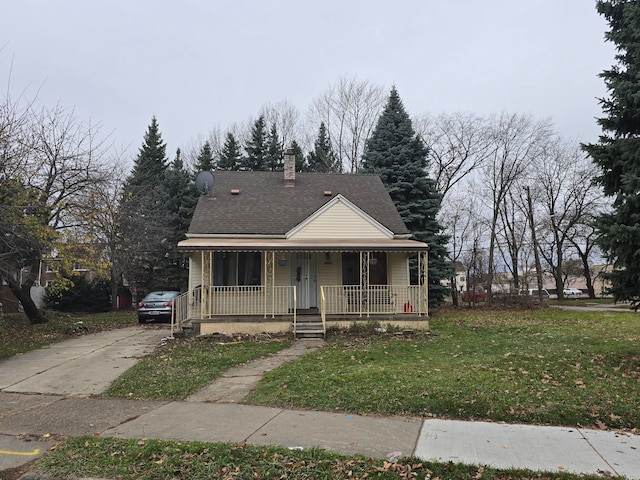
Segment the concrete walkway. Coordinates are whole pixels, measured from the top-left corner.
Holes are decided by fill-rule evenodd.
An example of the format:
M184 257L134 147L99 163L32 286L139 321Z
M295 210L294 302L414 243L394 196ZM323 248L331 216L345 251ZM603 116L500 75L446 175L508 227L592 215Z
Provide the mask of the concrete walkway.
M554 472L568 472L626 476L631 479L640 479L640 436L620 432L561 427L546 427L432 419L372 417L339 413L307 411L244 405L238 403L265 371L321 347L318 342L297 341L291 348L261 361L252 362L228 372L224 377L184 401L176 402L94 398L90 396L103 390L131 362L160 343L169 331L135 328L78 338L0 363L0 471L31 460L53 445L57 436L98 435L103 437L164 439L185 441L242 442L258 445L272 444L292 448L320 447L338 453L367 455L379 459L400 451L403 456L414 455L422 459L480 464L501 468L515 467ZM82 374L82 366L92 374Z
M315 339L303 339L295 342L292 346L269 357L260 359L229 369L219 378L203 389L190 396L186 400L192 402L213 402L230 403L242 401L258 383L265 373L311 352L323 346L324 341Z

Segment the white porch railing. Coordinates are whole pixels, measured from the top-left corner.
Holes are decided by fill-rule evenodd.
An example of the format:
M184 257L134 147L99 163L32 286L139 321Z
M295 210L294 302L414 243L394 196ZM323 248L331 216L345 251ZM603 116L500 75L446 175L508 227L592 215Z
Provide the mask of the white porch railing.
M190 294L186 293L177 297L172 322L172 334L174 327L179 330L185 321L192 319L202 319L220 316L261 316L265 318L279 316L291 316L295 328L297 319L296 312L297 303L295 286L276 286L265 291L265 286L246 286L236 287L207 286L195 288ZM411 313L421 315L428 314L423 287L415 285L406 286L390 285L372 285L364 290L357 285L320 286L320 313L325 327L327 315L356 315L360 317L372 315Z
M412 313L421 315L427 313L425 306L423 288L419 286L377 285L370 285L366 290L357 285L338 285L334 286L321 286L321 298L323 315L350 315L357 314L361 316L366 315Z
M184 312L188 318L210 318L216 316L265 316L263 317L295 314L296 303L294 286L276 286L265 290L265 286L257 285L255 286L207 286L195 288L192 293L192 298Z

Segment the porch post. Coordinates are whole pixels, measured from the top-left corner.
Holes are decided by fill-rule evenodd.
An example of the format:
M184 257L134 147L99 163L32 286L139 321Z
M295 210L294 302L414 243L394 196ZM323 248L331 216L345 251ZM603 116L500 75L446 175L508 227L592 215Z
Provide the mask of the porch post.
M420 311L425 313L427 317L429 315L428 308L428 251L418 252L418 277L419 283L421 287L422 293L422 303Z
M275 252L271 251L264 251L264 279L263 283L264 287L264 318L267 317L268 293L271 292L272 311L271 315L273 319L275 316L275 275L274 262Z
M213 259L213 254L210 250L209 252L202 251L201 254L201 297L201 307L200 318L205 318L206 313L211 313L211 278Z
M368 300L369 280L369 271L370 251L360 251L360 283L359 304L360 316L362 316L363 310L363 302L366 300L367 304L366 311L368 317L369 315L369 304Z

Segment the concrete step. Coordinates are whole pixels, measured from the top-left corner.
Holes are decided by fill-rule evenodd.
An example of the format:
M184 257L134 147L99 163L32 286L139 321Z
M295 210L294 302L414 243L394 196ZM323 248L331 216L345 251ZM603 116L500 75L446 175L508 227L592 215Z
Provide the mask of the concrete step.
M301 338L324 338L325 334L325 330L322 323L322 320L317 318L305 318L297 320L295 327L295 333L296 337Z

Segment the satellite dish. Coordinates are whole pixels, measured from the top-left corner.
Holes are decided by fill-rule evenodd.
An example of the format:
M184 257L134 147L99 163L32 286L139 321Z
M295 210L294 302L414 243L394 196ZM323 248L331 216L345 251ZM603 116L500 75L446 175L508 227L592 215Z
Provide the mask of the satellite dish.
M210 192L213 187L214 183L214 178L213 174L209 171L203 171L198 173L195 182L196 187L201 194L206 195Z

